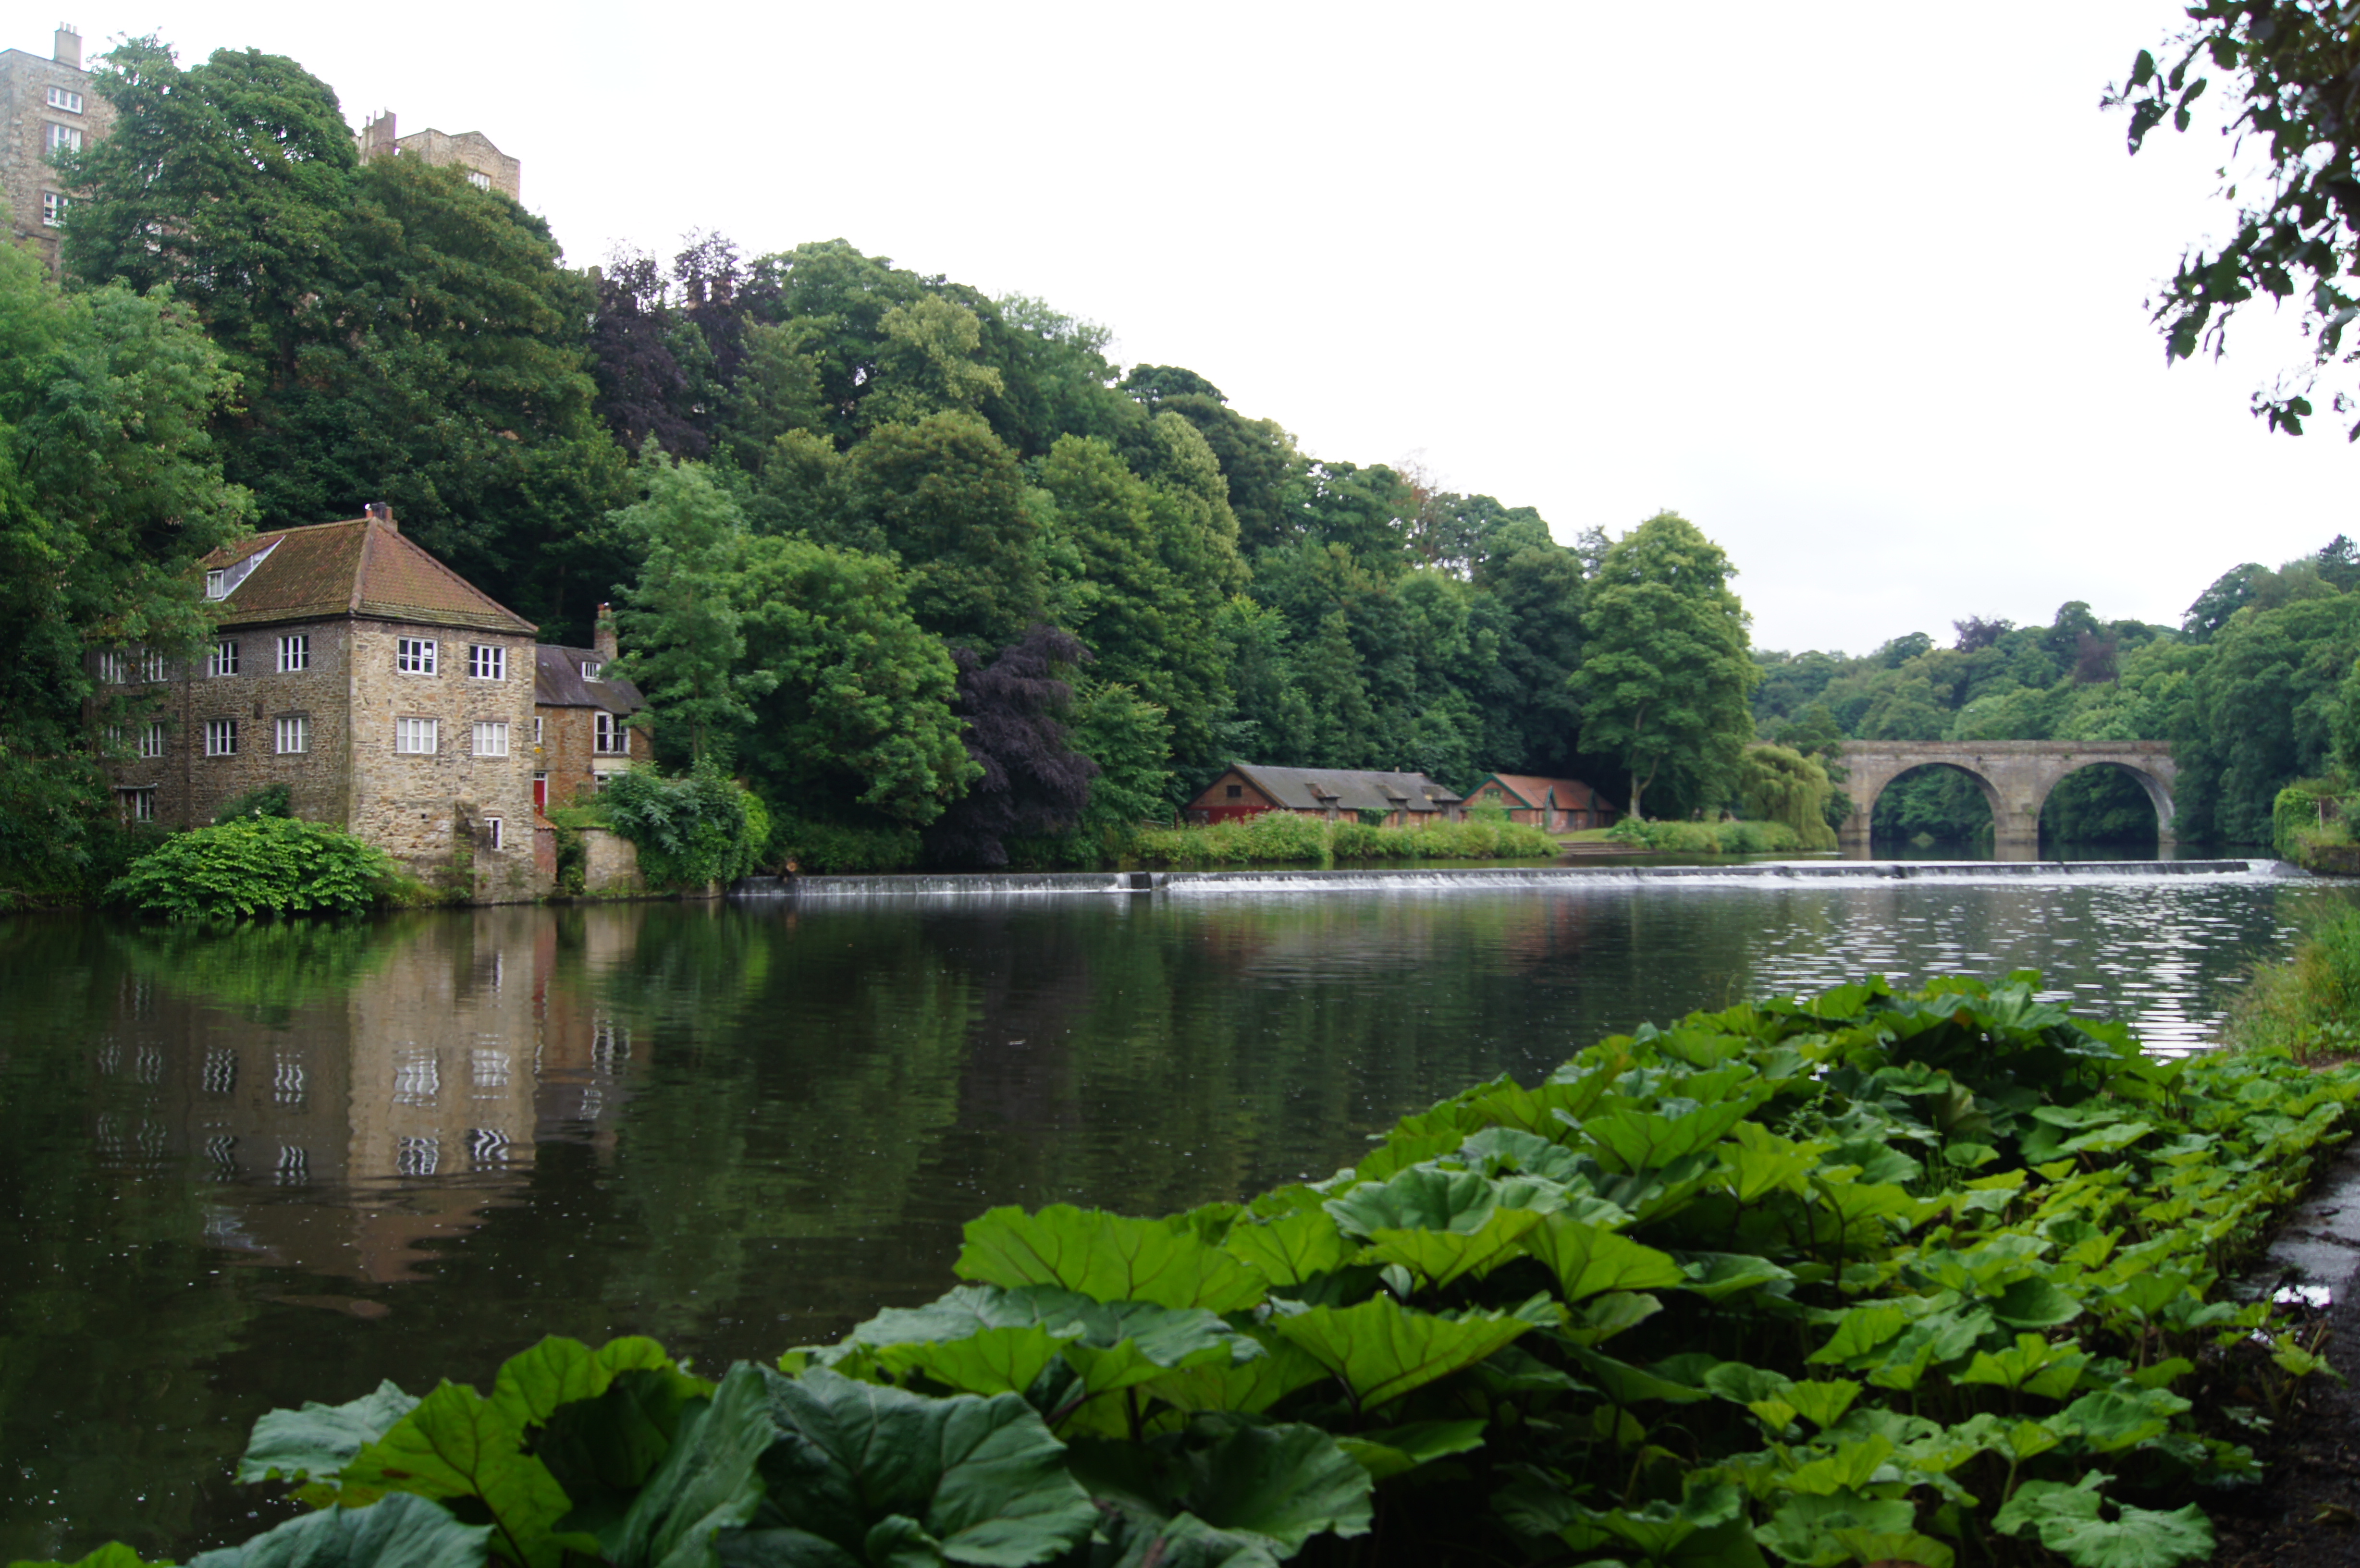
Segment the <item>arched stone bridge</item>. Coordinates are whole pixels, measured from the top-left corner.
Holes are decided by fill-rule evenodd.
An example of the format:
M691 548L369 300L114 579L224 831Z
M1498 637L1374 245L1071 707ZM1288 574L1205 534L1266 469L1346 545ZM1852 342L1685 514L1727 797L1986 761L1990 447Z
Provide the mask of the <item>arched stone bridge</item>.
M2089 767L2110 767L2128 773L2141 785L2156 810L2161 844L2175 844L2173 790L2177 771L2169 743L2158 741L2083 742L2075 741L1911 742L1847 741L1842 746L1842 764L1851 774L1843 788L1855 803L1855 812L1838 833L1844 848L1866 853L1873 811L1885 788L1902 775L1929 765L1955 768L1975 780L1991 805L1994 827L1994 852L2004 858L2030 858L2038 853L2040 815L2050 792L2067 775Z

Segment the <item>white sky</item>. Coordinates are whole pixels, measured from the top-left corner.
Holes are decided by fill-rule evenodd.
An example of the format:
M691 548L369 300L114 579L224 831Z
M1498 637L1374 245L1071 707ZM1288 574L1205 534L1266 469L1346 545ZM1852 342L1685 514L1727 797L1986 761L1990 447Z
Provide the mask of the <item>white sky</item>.
M1416 458L1452 487L1539 507L1563 539L1676 507L1731 551L1761 647L1859 650L1973 613L2044 624L2061 601L2084 598L2102 615L2171 622L2218 573L2245 559L2274 563L2352 531L2352 453L2330 417L2301 440L2270 436L2246 411L2247 394L2296 357L2291 335L2256 317L2223 364L2166 365L2140 303L2188 240L2226 225L2210 195L2221 139L2158 133L2136 160L2098 96L2179 14L2170 0L1980 5L765 5L377 7L264 0L145 0L146 11L79 16L87 46L153 29L193 60L224 45L289 54L336 88L351 120L389 104L403 129L482 130L523 162L523 193L580 265L623 243L670 254L691 226L727 233L749 255L830 236L994 293L1024 292L1113 329L1120 360L1190 365L1251 416L1277 418L1315 454L1365 463ZM21 15L1 44L41 50L48 19Z

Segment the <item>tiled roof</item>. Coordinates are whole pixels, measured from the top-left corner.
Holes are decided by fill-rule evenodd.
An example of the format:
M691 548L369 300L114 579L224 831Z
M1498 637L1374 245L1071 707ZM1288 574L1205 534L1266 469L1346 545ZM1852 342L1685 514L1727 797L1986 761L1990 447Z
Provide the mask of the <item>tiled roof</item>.
M260 533L205 558L207 570L225 569L252 557L263 557L216 606L216 624L228 626L352 615L410 623L530 635L538 627L493 600L391 526L374 517Z
M634 683L619 679L585 680L580 672L584 662L601 662L601 656L595 649L538 644L536 649L536 706L602 708L616 713L638 713L648 705Z
M1485 782L1496 781L1521 799L1525 806L1537 810L1548 804L1553 793L1556 810L1592 810L1605 803L1595 789L1580 780L1505 774L1491 774Z
M1344 811L1436 811L1459 802L1461 797L1421 773L1299 768L1234 763L1234 768L1279 806L1295 810L1323 810L1332 806Z

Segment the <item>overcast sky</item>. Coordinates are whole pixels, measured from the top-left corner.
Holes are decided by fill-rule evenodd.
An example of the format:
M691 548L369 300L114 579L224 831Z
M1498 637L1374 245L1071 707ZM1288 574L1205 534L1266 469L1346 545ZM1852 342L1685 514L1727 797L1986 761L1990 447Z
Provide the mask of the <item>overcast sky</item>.
M2257 318L2222 363L2167 367L2141 303L2188 240L2226 226L2210 195L2221 139L2162 135L2135 161L2099 95L2178 15L2169 0L1927 5L1002 5L368 7L262 0L130 0L149 8L77 17L89 48L152 29L192 60L224 45L288 53L336 88L350 119L390 105L402 129L482 130L523 162L523 194L580 265L623 245L670 253L690 227L722 231L751 254L832 237L997 294L1024 292L1112 329L1119 360L1186 365L1326 458L1422 463L1453 488L1539 507L1562 539L1677 508L1731 551L1761 647L1860 650L1974 613L2042 624L2069 598L2105 615L2171 622L2215 575L2243 560L2274 563L2351 531L2353 452L2329 422L2300 441L2267 434L2245 404L2300 345Z

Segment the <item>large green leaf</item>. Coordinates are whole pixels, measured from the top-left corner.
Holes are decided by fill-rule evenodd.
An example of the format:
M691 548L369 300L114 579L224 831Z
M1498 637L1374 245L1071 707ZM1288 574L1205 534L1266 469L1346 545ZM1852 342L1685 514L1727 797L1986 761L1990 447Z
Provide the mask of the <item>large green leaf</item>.
M493 1551L521 1568L558 1568L566 1550L556 1527L572 1504L541 1459L523 1452L523 1430L508 1412L467 1387L443 1381L380 1439L361 1450L344 1466L339 1478L337 1499L347 1507L399 1492L442 1500L471 1499L487 1512L494 1528Z
M1367 1533L1372 1519L1372 1477L1326 1431L1306 1424L1262 1426L1240 1422L1227 1436L1186 1457L1191 1478L1182 1499L1187 1510L1220 1529L1252 1533L1278 1542L1282 1557L1294 1555L1310 1537L1327 1532L1348 1538Z
M627 1515L639 1492L667 1456L688 1414L705 1408L705 1385L673 1369L639 1368L619 1371L596 1399L573 1400L557 1408L532 1439L532 1448L574 1507L561 1523L563 1530L607 1537Z
M174 1568L169 1559L152 1563L143 1560L135 1550L119 1542L107 1542L71 1563L57 1561L16 1560L7 1564L7 1568Z
M709 1568L716 1561L716 1532L750 1520L765 1494L756 1465L776 1439L768 1394L778 1375L748 1364L738 1364L722 1379L710 1402L685 1412L671 1449L619 1521L596 1532L606 1560L617 1568Z
M1519 1243L1545 1216L1532 1209L1495 1209L1482 1227L1471 1233L1428 1229L1379 1230L1370 1234L1371 1244L1359 1261L1404 1267L1433 1289L1441 1289L1470 1274L1479 1278L1508 1260L1523 1255Z
M1710 1148L1775 1091L1771 1084L1758 1084L1732 1099L1671 1117L1651 1111L1622 1110L1590 1117L1580 1124L1579 1136L1590 1145L1601 1164L1616 1172L1634 1172L1655 1169Z
M1339 1446L1379 1481L1403 1474L1437 1460L1482 1447L1486 1422L1480 1419L1423 1421L1338 1439Z
M1185 1412L1223 1411L1261 1413L1286 1395L1329 1375L1321 1363L1290 1342L1273 1338L1263 1354L1241 1361L1196 1366L1164 1374L1143 1386L1145 1391Z
M1271 1330L1308 1354L1345 1384L1358 1406L1370 1409L1479 1362L1535 1326L1530 1320L1496 1312L1470 1313L1450 1319L1408 1309L1388 1295L1345 1308L1320 1307L1272 1322Z
M1246 1532L1219 1530L1187 1513L1166 1519L1125 1519L1110 1528L1119 1553L1104 1568L1275 1568L1284 1559L1268 1538ZM1093 1555L1093 1565L1102 1562Z
M2045 1547L2063 1556L2077 1568L2170 1568L2174 1564L2210 1558L2215 1542L2202 1508L2193 1504L2168 1512L2117 1505L2117 1519L2103 1519L2101 1487L2112 1478L2093 1471L2075 1486L2035 1480L2023 1483L1993 1521L1995 1529L2016 1536L2033 1529Z
M929 1551L952 1563L1019 1568L1060 1555L1089 1536L1098 1513L1062 1464L1065 1451L1031 1407L1017 1396L927 1398L816 1369L793 1381L761 1369L778 1439L759 1462L769 1495L750 1528L722 1538L721 1560L734 1568L817 1563L811 1541L828 1542L858 1562L880 1562L879 1538L919 1563Z
M1241 1222L1231 1226L1223 1249L1252 1269L1274 1286L1292 1286L1329 1272L1349 1261L1356 1249L1325 1209L1313 1206L1266 1221Z
M1143 1301L1174 1308L1199 1308L1220 1313L1258 1304L1268 1291L1264 1278L1240 1259L1165 1222L1137 1219L1056 1203L1032 1214L1014 1207L997 1208L968 1223L956 1272L964 1278L1011 1288L1037 1284L1053 1285L1104 1301Z
M543 1422L563 1404L602 1396L617 1374L628 1370L654 1371L682 1377L698 1392L709 1392L709 1387L681 1373L656 1340L637 1336L618 1338L594 1351L571 1337L551 1336L505 1362L497 1374L490 1400L520 1428Z
M955 1391L984 1395L1024 1392L1060 1353L1073 1335L1060 1336L1037 1324L990 1328L952 1340L903 1342L884 1347L878 1354L879 1364L899 1376L917 1372Z
M365 1508L333 1508L286 1521L237 1546L202 1553L190 1560L187 1568L482 1568L492 1527L464 1525L439 1505L414 1495L394 1495Z
M380 1438L421 1402L388 1379L371 1393L336 1407L309 1401L296 1410L270 1410L257 1419L236 1473L240 1484L274 1479L331 1479L363 1448Z
M1382 1182L1365 1183L1326 1203L1326 1209L1347 1232L1365 1237L1380 1232L1422 1229L1472 1234L1486 1225L1498 1204L1498 1184L1479 1171L1420 1167L1404 1171Z
M1609 1290L1638 1291L1688 1284L1689 1277L1672 1256L1632 1240L1610 1229L1554 1213L1523 1237L1524 1247L1557 1274L1565 1298L1569 1303Z

